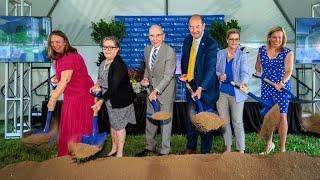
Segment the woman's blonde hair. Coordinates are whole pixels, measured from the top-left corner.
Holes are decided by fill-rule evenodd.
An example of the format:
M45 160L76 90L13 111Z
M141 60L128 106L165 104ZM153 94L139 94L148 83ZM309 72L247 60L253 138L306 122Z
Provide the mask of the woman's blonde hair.
M270 46L270 44L269 39L274 32L276 32L281 31L283 34L282 42L281 46L281 50L282 49L286 46L287 38L286 34L283 28L279 26L275 26L277 27L272 27L269 31L267 37L267 48L271 47Z
M240 38L240 31L239 30L235 28L232 28L228 30L226 34L226 38L228 39L229 38L231 34L238 34L239 36L239 40Z

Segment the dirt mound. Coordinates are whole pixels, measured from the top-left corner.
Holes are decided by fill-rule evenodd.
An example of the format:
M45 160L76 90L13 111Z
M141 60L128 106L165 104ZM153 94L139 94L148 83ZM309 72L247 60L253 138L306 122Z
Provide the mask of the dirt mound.
M319 171L320 167L320 158L314 158L293 152L291 153L280 153L272 156L268 156L234 153L199 155L171 155L167 156L138 158L133 157L115 158L101 158L96 160L81 164L74 163L70 156L51 159L40 163L27 161L9 165L0 170L0 179L94 179L186 179L319 179L320 175Z

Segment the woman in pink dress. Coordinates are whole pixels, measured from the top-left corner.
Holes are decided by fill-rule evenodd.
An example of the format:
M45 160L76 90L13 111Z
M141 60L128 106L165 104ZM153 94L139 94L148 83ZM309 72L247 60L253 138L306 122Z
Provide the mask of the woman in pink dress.
M63 32L56 30L50 34L48 42L48 57L52 59L56 70L56 76L50 80L57 84L57 88L53 91L47 106L50 107L54 107L59 96L63 94L64 99L61 112L60 119L58 151L58 156L68 155L68 142L80 142L82 135L90 135L92 132L92 122L93 112L91 107L94 103L94 98L89 94L89 90L94 84L88 73L85 63L81 55L77 53L77 50L71 46L67 37Z

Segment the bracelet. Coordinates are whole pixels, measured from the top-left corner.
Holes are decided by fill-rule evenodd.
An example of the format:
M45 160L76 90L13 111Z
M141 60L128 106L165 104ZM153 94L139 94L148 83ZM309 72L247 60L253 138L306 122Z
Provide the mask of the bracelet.
M283 85L285 85L285 82L282 80L279 82Z

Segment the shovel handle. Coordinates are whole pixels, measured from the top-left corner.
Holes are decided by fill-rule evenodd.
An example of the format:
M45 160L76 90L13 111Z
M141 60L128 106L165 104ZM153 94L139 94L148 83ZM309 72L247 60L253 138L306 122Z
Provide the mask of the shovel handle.
M199 111L199 112L203 112L203 110L204 112L203 107L200 101L197 96L194 97L196 104L197 102L197 104Z
M244 90L240 88L240 86L233 81L230 81L230 84L238 89L243 93L248 95L249 93L249 91L248 90Z
M93 115L95 116L99 116L98 115L99 110L94 109L93 111Z
M159 109L156 101L155 100L151 100L151 103L154 110L154 112L159 112ZM150 83L146 88L147 93L149 96L150 92L150 89L153 89L153 87Z
M98 116L94 116L92 121L94 122L92 122L93 124L92 123L93 127L92 136L95 137L98 135Z
M269 84L274 87L275 87L276 83L275 83L267 78L262 78L262 77L255 74L252 74L253 77L258 78ZM284 88L280 89L289 94L294 98L296 98L295 95L292 94L291 91L283 87Z
M57 84L56 83L52 83L50 80L50 88L53 90L55 90L57 86Z
M238 89L243 93L252 98L261 103L265 106L270 107L272 107L272 105L266 101L261 98L258 97L252 93L247 90L240 89L240 86L233 81L230 81L230 84Z
M53 106L49 106L48 109L48 111L54 111L57 101L56 99L55 102ZM50 102L50 99L49 100ZM49 102L48 101L48 103L49 103Z
M194 99L198 107L199 111L199 112L203 112L203 110L204 112L203 107L197 95L196 97L195 95ZM192 88L188 82L186 82L186 86L188 90L190 93L191 94L195 93L194 92L192 89Z

